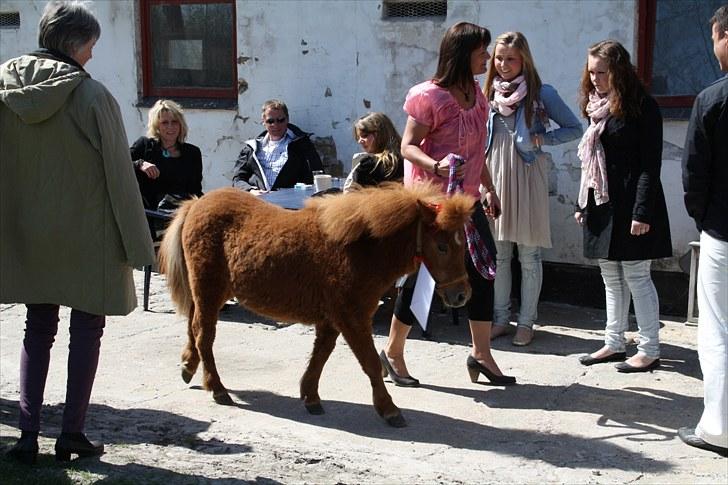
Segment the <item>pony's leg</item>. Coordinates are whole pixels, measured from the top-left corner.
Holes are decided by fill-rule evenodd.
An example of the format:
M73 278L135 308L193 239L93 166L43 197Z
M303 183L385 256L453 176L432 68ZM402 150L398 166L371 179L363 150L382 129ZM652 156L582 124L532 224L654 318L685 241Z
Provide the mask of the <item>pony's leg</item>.
M385 386L382 375L382 367L373 342L370 322L358 322L353 320L346 326L342 326L341 332L370 380L373 391L373 403L377 412L393 427L406 427L406 422L400 411L393 402Z
M181 357L181 376L185 383L189 383L197 370L200 360L196 345L196 330L193 325L193 318L195 313L194 304L189 314L188 321L188 340L183 350Z
M193 321L193 326L196 330L196 346L203 365L203 387L207 390L212 391L214 400L219 404L228 405L232 405L233 401L221 381L217 370L213 353L213 348L216 332L216 326L219 306L213 305L204 308L196 304L197 309Z
M304 404L309 413L314 415L323 414L324 410L320 403L320 397L318 393L318 387L321 374L323 368L335 346L339 331L329 324L320 324L316 326L316 336L312 353L308 366L301 379L300 386L300 397L304 400Z

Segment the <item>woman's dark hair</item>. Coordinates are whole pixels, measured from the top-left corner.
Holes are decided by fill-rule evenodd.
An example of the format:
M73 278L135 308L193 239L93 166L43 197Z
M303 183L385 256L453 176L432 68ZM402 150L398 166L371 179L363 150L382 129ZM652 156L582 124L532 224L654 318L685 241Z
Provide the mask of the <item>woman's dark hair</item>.
M454 86L463 88L472 84L473 74L471 67L471 55L474 50L490 44L491 39L490 32L486 28L467 22L459 22L448 29L441 40L437 71L432 81L437 85L444 88Z
M73 57L78 50L89 41L100 38L101 32L99 23L84 3L77 1L51 1L46 6L39 22L38 41L39 47L57 51L69 57Z
M602 59L607 63L609 84L610 111L613 116L620 118L627 116L640 116L640 104L646 92L636 73L635 67L631 63L630 56L626 49L617 41L605 40L592 45L588 51L588 55ZM580 87L580 107L583 115L587 117L586 109L589 99L589 95L594 89L589 73L588 58L583 71Z

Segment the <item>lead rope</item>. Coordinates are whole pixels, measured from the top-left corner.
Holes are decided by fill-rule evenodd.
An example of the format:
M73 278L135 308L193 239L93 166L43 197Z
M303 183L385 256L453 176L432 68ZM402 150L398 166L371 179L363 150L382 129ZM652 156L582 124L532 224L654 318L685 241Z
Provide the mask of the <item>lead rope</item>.
M464 226L469 254L476 269L483 277L489 280L494 280L496 275L496 263L493 257L487 248L484 242L471 218L466 222ZM446 156L449 164L449 174L447 194L450 196L456 193L463 192L463 178L458 177L456 171L459 166L466 162L461 156L451 153Z

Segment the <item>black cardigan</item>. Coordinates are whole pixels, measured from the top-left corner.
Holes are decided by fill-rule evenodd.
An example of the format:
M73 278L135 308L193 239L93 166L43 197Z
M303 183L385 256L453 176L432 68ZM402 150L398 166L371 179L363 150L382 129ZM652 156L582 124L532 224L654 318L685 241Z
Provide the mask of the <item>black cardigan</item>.
M135 171L140 188L145 208L150 209L156 209L159 203L166 194L173 194L180 198L188 198L202 195L202 166L201 153L198 147L187 143L182 144L180 148L180 156L176 158L166 157L162 154L162 147L160 142L153 138L139 137L130 148L132 161L134 161ZM157 179L150 179L141 170L141 161L145 161L155 164L161 173Z

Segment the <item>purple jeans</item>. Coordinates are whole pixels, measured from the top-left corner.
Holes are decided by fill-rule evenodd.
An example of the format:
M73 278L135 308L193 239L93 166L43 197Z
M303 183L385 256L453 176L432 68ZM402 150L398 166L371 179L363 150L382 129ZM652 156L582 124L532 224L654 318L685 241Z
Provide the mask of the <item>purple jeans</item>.
M21 431L40 431L40 415L50 358L50 350L53 345L58 326L59 305L49 304L27 304L26 328L20 363L20 418L19 423ZM66 389L66 400L63 413L62 432L74 433L83 431L92 388L96 373L99 356L100 342L105 324L105 317L90 314L73 308L70 318L70 338L68 362L68 375Z

